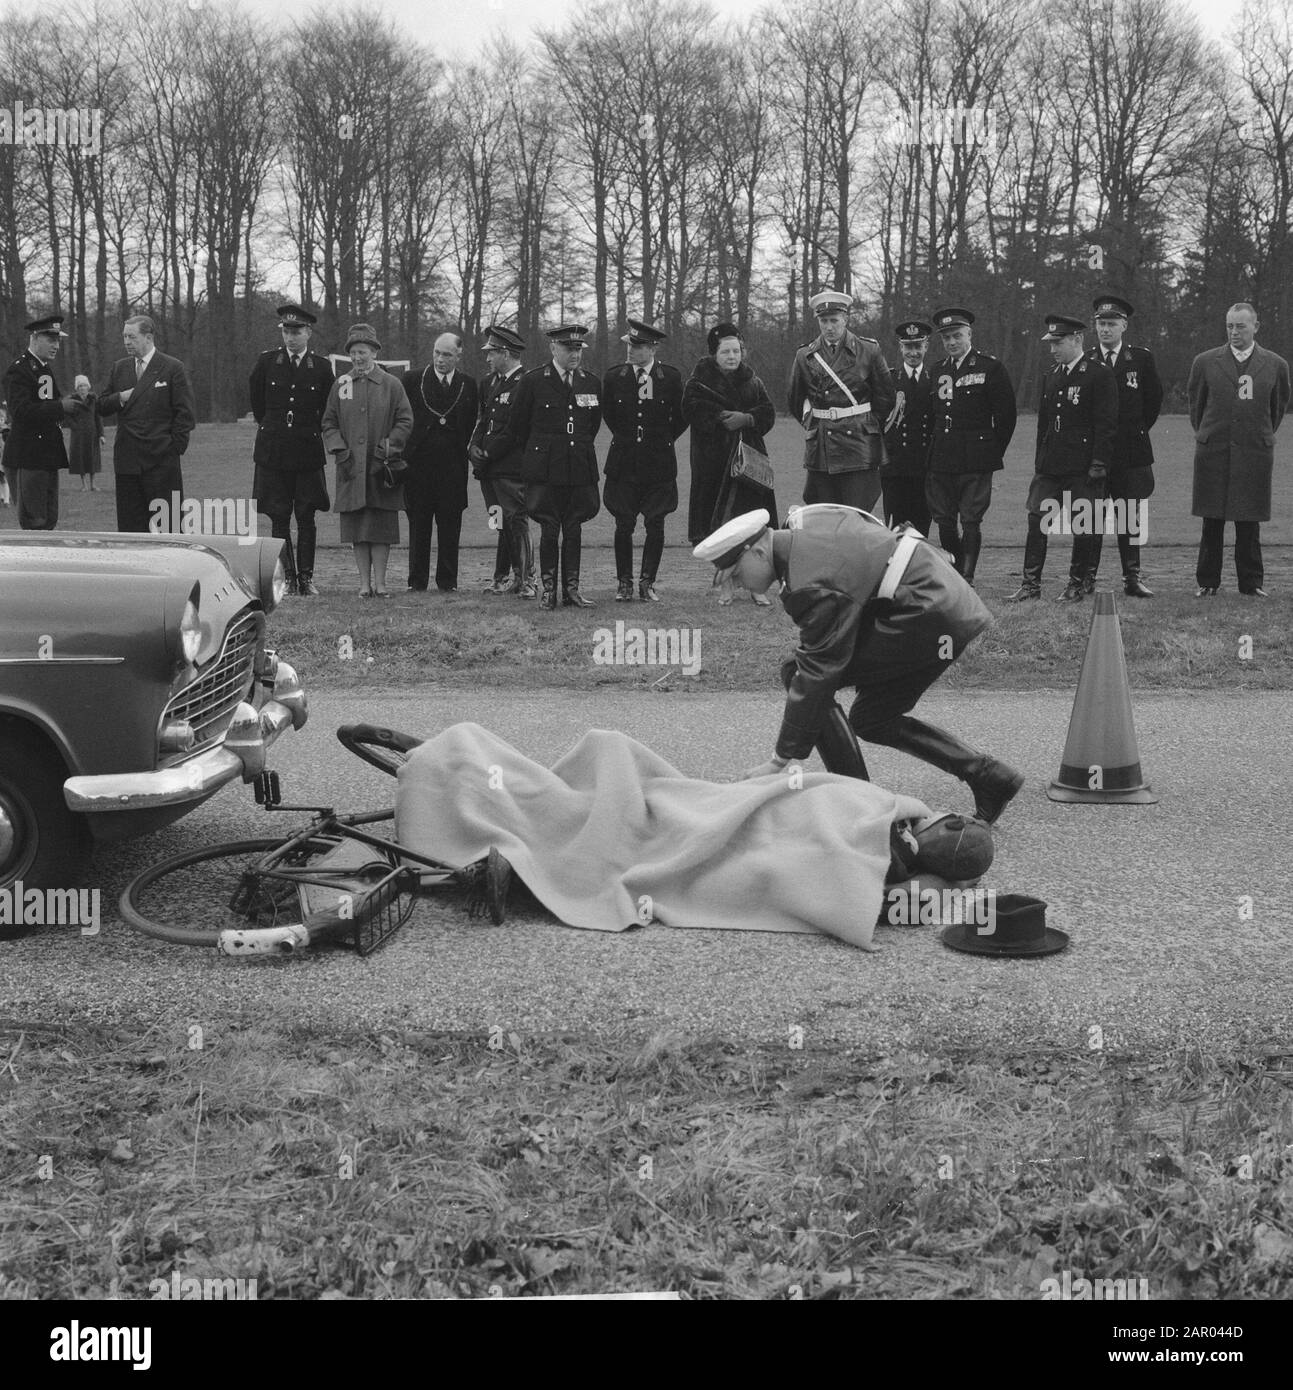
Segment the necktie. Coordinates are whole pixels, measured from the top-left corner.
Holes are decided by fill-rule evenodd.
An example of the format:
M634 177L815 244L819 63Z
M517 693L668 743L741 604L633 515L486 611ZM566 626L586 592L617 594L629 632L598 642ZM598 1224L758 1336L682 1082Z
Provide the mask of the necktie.
M144 369L144 361L140 358L135 359L136 380L138 381L142 376Z
M293 354L291 358L291 362L293 370L299 369L301 359L299 355Z
M1114 365L1115 355L1113 352L1106 352L1105 357L1106 365L1112 369Z
M442 389L447 390L449 382L449 378L445 375L440 375L439 378Z
M562 373L563 379L567 392L572 391L572 372L568 370Z

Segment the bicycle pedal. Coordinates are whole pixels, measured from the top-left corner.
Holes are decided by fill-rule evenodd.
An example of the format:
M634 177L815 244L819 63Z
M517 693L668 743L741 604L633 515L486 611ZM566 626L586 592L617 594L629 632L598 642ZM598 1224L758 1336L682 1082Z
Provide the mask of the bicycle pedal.
M257 803L269 807L281 805L281 792L279 775L276 771L266 770L258 774L254 780L255 799Z

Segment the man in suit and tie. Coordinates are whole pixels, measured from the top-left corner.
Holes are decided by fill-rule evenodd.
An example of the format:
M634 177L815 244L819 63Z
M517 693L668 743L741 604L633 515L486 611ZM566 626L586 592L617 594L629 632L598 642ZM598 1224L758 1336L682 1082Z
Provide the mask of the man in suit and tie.
M21 529L50 530L56 528L59 512L59 471L68 467L68 457L61 429L63 421L86 407L77 395L62 396L51 367L61 345L63 316L58 314L27 323L28 349L7 369L0 392L7 400L12 422L5 450L5 466L14 482Z
M1119 415L1106 497L1124 505L1117 510L1126 518L1135 514L1140 501L1149 497L1154 489L1153 450L1149 434L1159 415L1164 393L1152 352L1145 348L1127 344L1123 337L1134 308L1127 300L1109 294L1097 296L1093 303L1098 344L1092 351L1115 375L1119 396ZM1121 525L1116 536L1127 595L1142 598L1154 596L1142 577L1140 532L1133 534L1131 526ZM1091 537L1085 581L1086 592L1093 592L1103 544L1102 528Z
M906 521L927 536L931 520L926 493L926 475L934 421L932 379L923 362L933 325L915 320L900 324L896 330L903 362L894 374L898 400L885 425L885 461L880 468L885 519L890 525Z
M180 531L183 486L181 461L196 421L193 393L182 362L155 349L153 320L140 314L126 320L122 339L129 355L114 362L106 389L97 397L101 416L118 416L114 448L117 529L122 532Z
M1187 387L1191 424L1196 433L1192 514L1203 519L1196 573L1197 597L1214 597L1220 588L1224 531L1227 519L1235 525L1235 563L1240 594L1266 598L1259 523L1270 520L1274 438L1290 401L1290 370L1287 360L1255 343L1258 319L1252 304L1238 302L1226 313L1227 345L1199 354L1192 364Z
M433 527L438 533L436 588L444 593L457 591L459 547L463 511L467 508L468 449L478 414L478 383L459 369L464 342L457 333L443 333L434 342L432 364L420 370L413 368L404 374L403 385L414 415L414 428L403 453L408 466L404 481L405 508L409 523L409 591L428 590Z

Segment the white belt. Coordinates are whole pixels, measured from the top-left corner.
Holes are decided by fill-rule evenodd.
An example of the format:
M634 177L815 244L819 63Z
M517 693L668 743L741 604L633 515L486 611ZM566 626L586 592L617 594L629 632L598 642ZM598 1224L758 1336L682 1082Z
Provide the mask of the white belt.
M901 536L888 562L883 578L876 595L877 598L887 600L893 598L917 547L924 538L918 532L908 531Z
M869 402L848 407L836 407L825 409L812 408L812 417L820 419L836 420L869 413L872 407Z

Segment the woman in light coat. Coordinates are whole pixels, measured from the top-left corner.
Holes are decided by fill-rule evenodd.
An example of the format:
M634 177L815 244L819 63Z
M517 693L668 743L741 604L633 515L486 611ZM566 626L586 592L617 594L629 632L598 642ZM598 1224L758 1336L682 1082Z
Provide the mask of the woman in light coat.
M372 327L358 323L349 330L346 351L351 355L353 367L333 384L322 420L322 439L336 463L335 509L340 513L341 541L352 543L360 584L359 597L387 597L386 572L390 546L399 542L399 513L404 504L402 451L413 426L413 414L400 380L377 365L376 355L381 346Z

